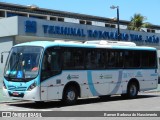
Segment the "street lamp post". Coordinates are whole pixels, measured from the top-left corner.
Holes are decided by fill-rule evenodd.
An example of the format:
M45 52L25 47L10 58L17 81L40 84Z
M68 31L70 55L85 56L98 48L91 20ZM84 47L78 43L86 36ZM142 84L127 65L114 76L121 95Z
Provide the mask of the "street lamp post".
M119 6L115 6L113 5L109 7L112 9L117 9L117 26L118 32L117 30L118 34L117 37L119 42L120 40L120 34L119 21Z

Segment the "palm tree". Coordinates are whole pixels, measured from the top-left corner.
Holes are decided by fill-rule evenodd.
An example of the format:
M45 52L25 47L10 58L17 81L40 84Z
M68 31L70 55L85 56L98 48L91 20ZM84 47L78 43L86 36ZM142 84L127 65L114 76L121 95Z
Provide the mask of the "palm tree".
M128 28L129 30L133 30L140 31L141 28L147 28L151 26L151 24L146 22L145 24L144 21L148 19L140 14L135 14L133 15L135 16L131 17L130 25L129 23Z

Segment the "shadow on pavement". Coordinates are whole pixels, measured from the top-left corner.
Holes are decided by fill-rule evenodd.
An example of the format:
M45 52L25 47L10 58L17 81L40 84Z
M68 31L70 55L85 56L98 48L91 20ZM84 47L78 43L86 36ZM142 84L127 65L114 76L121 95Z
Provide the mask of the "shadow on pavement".
M37 103L28 101L26 102L27 101L23 102L9 103L6 104L9 106L13 106L26 108L37 109L43 109L54 108L58 108L68 106L64 104L60 101L43 102ZM133 100L131 99L124 99L123 97L119 96L111 96L113 97L105 98L98 98L100 97L94 98L84 99L80 99L76 102L78 103L73 106L88 104L96 103L107 102L120 101L124 101ZM160 96L156 95L137 95L139 96L135 99L142 99L156 97L160 97Z

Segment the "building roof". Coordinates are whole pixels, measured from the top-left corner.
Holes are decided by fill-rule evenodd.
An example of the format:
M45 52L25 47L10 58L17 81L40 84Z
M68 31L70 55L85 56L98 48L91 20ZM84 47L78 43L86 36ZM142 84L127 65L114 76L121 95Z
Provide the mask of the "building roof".
M113 23L117 24L117 21L112 19L113 18L109 18L97 16L83 14L70 12L55 10L43 8L39 8L38 6L34 5L30 5L26 6L17 4L8 3L4 2L0 2L0 9L2 9L16 11L30 13L40 14L43 15L47 15L56 16L63 17L72 18L85 20L96 21L100 22ZM131 22L129 21L123 20L119 20L120 24L123 25L127 25ZM158 25L153 25L152 23L151 28L154 29L160 29L160 26Z
M113 20L114 19L102 17L90 15L83 14L77 13L68 12L64 11L54 10L44 8L40 8L34 5L32 6L35 8L31 9L31 5L27 6L16 4L12 4L8 3L0 2L0 9L3 9L17 11L21 11L31 13L33 13L40 14L47 15L45 14L50 15L62 17L74 18L79 19L90 20L94 21L107 22L112 23L110 22L115 23L117 22ZM130 21L121 20L120 19L120 23L125 25L130 23L128 22Z

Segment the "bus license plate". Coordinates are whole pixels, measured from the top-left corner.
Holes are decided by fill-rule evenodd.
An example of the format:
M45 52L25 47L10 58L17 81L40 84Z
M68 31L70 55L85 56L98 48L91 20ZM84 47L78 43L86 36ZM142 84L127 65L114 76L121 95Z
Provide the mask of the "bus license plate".
M18 96L20 94L17 92L13 92L14 97L15 96Z

